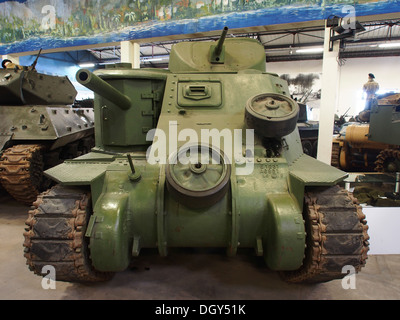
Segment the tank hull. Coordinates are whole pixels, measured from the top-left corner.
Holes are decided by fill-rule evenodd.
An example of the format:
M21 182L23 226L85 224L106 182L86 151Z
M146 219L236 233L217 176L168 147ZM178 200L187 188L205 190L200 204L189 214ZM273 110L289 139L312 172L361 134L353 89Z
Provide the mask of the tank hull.
M345 191L335 186L348 174L304 154L296 122L298 115L298 104L290 98L287 83L275 74L265 72L265 48L253 39L225 39L226 27L219 43L188 42L177 44L170 53L170 70L134 69L125 64L117 64L95 72L96 77L84 70L77 72L77 80L95 90L96 147L89 153L46 170L45 175L58 183L54 188L40 195L29 215L25 237L25 256L31 269L39 275L41 266L54 263L62 281L102 281L111 273L125 270L144 249L157 249L160 256L167 256L171 248L190 247L225 248L228 256L234 257L240 248L251 248L270 269L283 272L288 282L325 281L345 276L341 272L344 264L352 263L358 272L365 263L368 241L364 218L355 200ZM59 234L51 227L56 221L59 228ZM338 222L338 217L345 216L346 223Z
M94 114L92 108L73 108L69 106L50 106L33 105L29 106L0 106L0 116L2 120L0 127L0 181L5 190L17 200L28 205L32 204L39 193L49 187L51 181L43 178L43 171L53 166L60 164L63 160L76 157L89 151L94 145Z
M49 151L55 149L82 138L86 136L94 134L94 113L92 108L73 108L69 106L54 106L30 105L28 106L0 106L0 116L2 120L0 125L1 149L2 150L11 145L21 142L39 142L48 146Z

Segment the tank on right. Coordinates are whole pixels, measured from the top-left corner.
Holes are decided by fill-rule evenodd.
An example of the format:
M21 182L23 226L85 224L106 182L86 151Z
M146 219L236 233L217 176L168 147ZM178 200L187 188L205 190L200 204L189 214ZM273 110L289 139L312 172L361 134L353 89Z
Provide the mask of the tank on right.
M355 118L353 122L344 123L338 136L333 139L332 154L331 165L348 172L368 172L395 173L400 171L400 93L392 93L383 95L374 101L370 110L361 112Z

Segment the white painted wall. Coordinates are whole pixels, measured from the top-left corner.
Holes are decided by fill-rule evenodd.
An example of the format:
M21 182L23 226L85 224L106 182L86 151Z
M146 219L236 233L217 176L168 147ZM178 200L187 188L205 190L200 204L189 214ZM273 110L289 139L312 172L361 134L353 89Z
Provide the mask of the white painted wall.
M322 73L322 60L305 60L303 61L299 61L277 62L271 62L266 64L266 72L276 73L279 75L286 74L309 73Z
M362 212L366 215L367 225L369 226L368 233L370 237L370 250L367 254L400 254L400 247L398 244L398 227L400 224L400 208L396 207L364 207Z
M348 115L357 115L364 107L364 102L362 99L362 86L367 80L368 73L373 73L382 90L389 90L400 91L400 57L380 57L378 58L352 58L346 59L340 69L339 93L338 102L336 109L337 114L341 115L350 107ZM278 75L287 74L310 73L322 73L322 60L312 60L308 61L278 62L266 63L267 72L277 73Z

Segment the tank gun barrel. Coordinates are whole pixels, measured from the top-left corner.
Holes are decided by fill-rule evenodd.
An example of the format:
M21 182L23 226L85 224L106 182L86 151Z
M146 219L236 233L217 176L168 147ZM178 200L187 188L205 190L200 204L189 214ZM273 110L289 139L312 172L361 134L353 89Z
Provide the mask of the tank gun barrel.
M228 27L224 27L224 28L220 37L218 41L218 43L216 47L215 46L215 51L214 51L216 56L219 56L221 54L223 46L225 39L226 36L228 31Z
M114 103L119 107L124 110L128 110L131 106L131 102L130 98L123 94L105 81L88 70L86 69L81 69L76 73L76 78L79 83L91 90Z
M217 44L210 47L210 62L214 64L223 64L225 59L224 41L228 31L228 27L224 27L224 28L220 37Z

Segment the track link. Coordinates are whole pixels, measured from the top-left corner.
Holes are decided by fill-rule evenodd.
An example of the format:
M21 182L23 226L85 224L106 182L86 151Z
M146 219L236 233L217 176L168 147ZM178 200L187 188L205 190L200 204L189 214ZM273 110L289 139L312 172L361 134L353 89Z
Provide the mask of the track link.
M43 180L43 170L44 166L42 154L43 146L39 145L16 145L4 151L0 159L0 179L3 186L10 195L20 202L30 205L35 201L40 191L41 184Z
M375 171L380 172L388 172L387 165L387 160L400 161L400 150L396 149L388 148L390 149L385 149L381 151L378 155L374 164L375 164Z
M340 144L337 142L333 142L332 145L331 163L331 166L335 167L339 169L340 169Z
M29 216L25 223L28 227L24 233L24 255L30 270L39 275L44 275L40 272L45 265L51 265L56 269L56 281L85 282L104 281L112 278L112 273L99 272L93 269L90 261L88 245L85 236L86 227L91 212L90 197L90 193L83 190L56 185L55 187L39 195L32 208L29 212Z
M332 187L316 187L308 189L305 195L304 217L307 235L307 244L304 261L302 267L294 271L287 271L280 273L286 281L295 283L304 282L323 282L345 277L346 273L342 273L342 268L347 265L354 267L355 271L359 272L366 262L369 245L368 227L365 220L365 216L362 212L361 207L357 204L357 200L349 193L338 186Z

